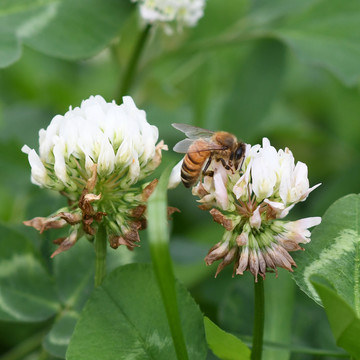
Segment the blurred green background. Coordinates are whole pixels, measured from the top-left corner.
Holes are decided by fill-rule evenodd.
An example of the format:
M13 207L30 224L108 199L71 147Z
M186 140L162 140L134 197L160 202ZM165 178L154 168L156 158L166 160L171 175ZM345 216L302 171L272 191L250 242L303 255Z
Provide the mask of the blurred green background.
M181 159L170 150L183 135L170 126L175 122L187 123L213 130L228 130L247 143L254 144L267 136L276 148L290 147L296 159L308 164L310 185L323 183L304 203L298 204L289 215L289 219L323 215L328 206L344 194L360 192L360 95L359 91L360 37L360 3L346 4L337 0L328 4L324 1L222 1L208 0L204 17L196 28L166 36L160 28L153 28L143 53L130 92L139 108L146 110L148 121L158 127L160 136L170 146L157 175L172 161ZM0 71L0 222L28 236L44 257L44 263L51 274L52 266L50 259L52 233L39 235L32 229L25 228L21 221L37 216L47 216L65 202L59 195L38 188L30 183L30 168L26 156L20 150L24 143L37 150L39 129L47 126L54 115L65 113L71 104L74 108L91 95L101 94L108 102L117 97L124 71L140 29L136 9L132 8L122 22L112 43L91 58L75 61L47 55L38 51L30 40L23 47L19 60ZM251 275L231 277L231 269L226 269L214 280L216 266L206 267L203 260L209 248L221 239L222 228L213 222L209 214L198 209L191 192L180 186L169 192L169 204L182 210L172 220L171 247L177 277L187 286L204 313L224 329L246 338L252 332L253 288ZM305 354L307 347L341 351L335 345L323 310L296 287L288 272L280 271L278 279L271 273L266 278L266 339L302 351L267 351L265 359L331 359L335 357ZM49 324L23 324L0 322L0 354ZM148 262L150 258L146 238L143 231L142 247L132 252L109 250L121 263L132 261ZM209 359L216 358L209 352Z

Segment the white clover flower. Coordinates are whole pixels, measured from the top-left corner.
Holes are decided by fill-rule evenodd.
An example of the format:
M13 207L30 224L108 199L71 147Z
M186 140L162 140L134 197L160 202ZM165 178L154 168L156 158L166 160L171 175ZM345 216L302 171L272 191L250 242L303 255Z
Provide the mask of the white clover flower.
M161 151L167 148L162 141L156 145L158 138L158 129L147 122L145 111L138 109L131 97L123 97L123 104L108 103L99 94L83 101L80 107L72 108L64 115L56 115L46 130L39 130L39 155L25 144L21 150L28 155L31 168L31 181L38 186L59 191L68 198L70 205L48 218L36 218L25 223L42 231L55 226L69 224L76 227L72 231L68 241L64 243L61 251L66 250L70 244L75 244L74 237L78 238L85 233L91 235L97 230L93 226L95 222L103 221L111 228L112 246L116 247L121 244L125 244L131 249L134 245L134 234L144 226L144 204L157 183L154 182L136 185L138 181L151 174L161 161Z
M306 200L310 192L321 184L309 188L308 171L307 166L301 162L295 163L293 155L289 149L277 151L270 143L268 139L264 138L262 145L246 146L245 158L241 169L225 169L223 162L212 160L207 172L201 181L192 189L192 193L200 198L200 209L209 210L214 220L222 225L226 230L222 240L211 249L205 259L207 266L218 260L223 259L217 270L216 275L227 265L234 262L234 273L241 274L248 269L255 277L256 281L258 275L265 277L265 273L270 269L277 271L277 267L282 267L291 271L296 264L288 252L303 249L298 243L309 243L311 234L309 228L318 225L321 221L320 217L307 218L292 222L282 220L297 203ZM171 177L173 185L180 181L180 162L173 170Z
M163 24L175 22L177 26L179 30L184 26L189 27L195 27L198 21L204 14L205 0L131 0L139 3L139 12L142 19L147 23L161 23ZM170 28L166 26L165 30L169 33L172 32Z

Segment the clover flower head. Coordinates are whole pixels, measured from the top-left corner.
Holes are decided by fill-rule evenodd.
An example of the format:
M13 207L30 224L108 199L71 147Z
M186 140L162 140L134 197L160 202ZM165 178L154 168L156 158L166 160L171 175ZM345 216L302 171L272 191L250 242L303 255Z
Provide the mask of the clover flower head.
M179 30L183 27L194 27L198 21L204 14L205 0L131 0L139 3L139 10L141 18L147 23L159 23L163 24L172 23L176 23ZM172 32L170 28L166 26L165 30L169 33Z
M281 267L293 272L292 267L297 265L288 252L303 249L299 244L310 242L310 228L322 222L320 217L305 218L294 222L282 220L297 203L306 200L311 191L321 184L309 188L308 171L306 164L295 161L292 153L288 148L277 151L270 143L268 139L264 137L262 145L246 146L246 153L241 169L226 169L221 161L212 160L207 172L201 181L193 187L192 193L199 198L200 208L204 210L209 210L214 220L225 228L225 233L221 241L211 248L205 259L206 264L210 265L217 260L222 260L217 270L216 275L228 264L234 263L234 273L243 274L247 269L254 275L256 282L258 274L264 278L267 271L274 270L277 274L277 267ZM170 179L170 187L174 187L180 180L181 161L173 170Z
M145 227L145 203L156 185L156 181L139 185L137 183L152 173L161 161L161 151L167 149L162 140L156 145L158 138L158 129L147 122L145 112L137 108L132 98L128 96L123 98L123 104L118 105L114 102L108 103L99 94L83 101L80 107L71 108L63 115L55 115L47 129L39 130L39 153L24 144L22 151L27 154L31 168L31 181L38 186L58 191L68 199L68 206L45 218L38 217L24 223L34 227L41 232L48 229L71 225L71 233L67 238L58 240L60 246L54 254L69 249L83 234L92 235L96 232L96 223L103 221L107 226L112 247L124 244L132 249L139 240L137 231Z

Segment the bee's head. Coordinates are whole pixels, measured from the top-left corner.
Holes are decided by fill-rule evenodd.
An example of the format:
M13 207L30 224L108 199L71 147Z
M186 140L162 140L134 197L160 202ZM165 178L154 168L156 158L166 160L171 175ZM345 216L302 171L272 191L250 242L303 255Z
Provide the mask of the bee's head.
M234 161L235 169L239 169L241 166L245 156L245 145L243 142L239 142L234 153Z

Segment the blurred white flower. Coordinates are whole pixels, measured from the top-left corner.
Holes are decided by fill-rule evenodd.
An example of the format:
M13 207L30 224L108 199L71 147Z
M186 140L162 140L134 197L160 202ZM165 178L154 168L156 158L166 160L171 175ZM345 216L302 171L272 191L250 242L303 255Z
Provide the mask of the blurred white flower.
M71 108L63 115L56 115L46 130L39 130L39 155L25 144L21 150L28 155L31 168L31 181L39 186L59 191L69 199L70 206L47 218L39 218L43 224L36 223L37 228L50 228L48 224L68 223L76 227L82 226L82 230L76 229L72 233L78 237L85 233L92 235L96 229L92 226L94 222L105 221L111 229L110 235L114 237L126 237L126 232L142 229L144 225L144 204L156 184L155 182L136 185L138 181L151 174L161 161L161 151L168 148L162 141L156 145L158 138L158 129L147 122L145 111L138 109L130 96L123 97L123 104L118 105L114 102L108 103L99 94L83 101L80 107ZM132 248L131 241L120 240L118 244L125 243ZM140 206L142 210L134 213L133 210ZM30 220L27 225L34 226ZM71 244L75 243L73 234ZM111 243L116 248L116 241ZM69 247L68 240L65 244Z
M225 169L221 161L213 160L208 168L208 172L212 176L205 175L202 181L192 188L192 193L200 198L200 209L209 210L214 220L223 226L226 230L222 240L211 249L205 259L207 265L211 265L214 261L222 259L217 271L216 275L227 265L234 261L234 273L241 274L247 269L256 277L259 275L265 278L265 271L282 267L291 271L296 264L288 252L302 249L299 243L307 243L311 240L309 228L318 225L321 221L320 217L307 218L292 222L282 220L297 203L306 199L311 191L321 184L309 188L308 171L307 166L301 162L295 163L293 155L289 149L277 151L270 143L268 139L264 137L262 145L251 146L247 145L245 158L241 170ZM180 180L180 163L174 168L172 176L178 183Z
M170 189L177 187L180 184L181 180L181 170L183 162L183 159L179 161L172 170L169 180L168 187Z
M167 23L176 22L176 24L180 30L183 26L192 27L196 25L198 21L204 14L205 0L132 0L133 2L137 2L139 5L139 10L141 18L147 23ZM167 31L171 32L168 27Z

